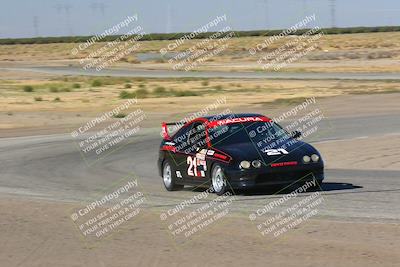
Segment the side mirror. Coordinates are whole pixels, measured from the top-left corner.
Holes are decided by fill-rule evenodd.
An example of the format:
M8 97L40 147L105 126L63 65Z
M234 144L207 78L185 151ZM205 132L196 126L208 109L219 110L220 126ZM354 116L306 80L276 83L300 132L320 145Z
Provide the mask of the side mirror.
M300 131L296 131L292 132L292 138L298 139L297 138L301 137L301 135L302 135Z

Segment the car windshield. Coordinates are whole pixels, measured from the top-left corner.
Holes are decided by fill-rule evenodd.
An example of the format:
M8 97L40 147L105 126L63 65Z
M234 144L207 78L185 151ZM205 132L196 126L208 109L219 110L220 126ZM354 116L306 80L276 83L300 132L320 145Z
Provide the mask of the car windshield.
M255 142L256 143L260 141L264 142L269 143L282 138L287 139L291 137L288 134L282 127L275 123L271 121L272 122L255 122L237 123L219 126L215 127L209 129L209 134L211 142L213 146L221 146L233 144L238 143Z

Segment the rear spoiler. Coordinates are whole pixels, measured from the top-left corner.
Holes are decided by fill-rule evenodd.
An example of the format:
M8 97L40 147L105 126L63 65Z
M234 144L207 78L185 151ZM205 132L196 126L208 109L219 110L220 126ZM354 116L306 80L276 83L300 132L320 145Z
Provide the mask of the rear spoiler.
M172 126L172 125L176 126L180 126L176 128L178 129L184 125L184 123L180 122L172 122L166 123L168 122L162 122L162 137L166 140L170 140L172 139L169 133L168 126Z

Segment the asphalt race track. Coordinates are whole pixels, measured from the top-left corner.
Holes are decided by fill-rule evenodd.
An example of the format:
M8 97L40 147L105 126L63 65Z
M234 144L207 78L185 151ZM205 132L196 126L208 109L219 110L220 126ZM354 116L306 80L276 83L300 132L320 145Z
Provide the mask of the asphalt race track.
M44 73L62 75L77 75L100 76L125 77L143 77L166 78L183 78L187 77L202 78L220 78L255 79L302 79L306 80L321 79L350 80L399 80L400 76L396 73L314 73L307 73L297 72L293 73L287 72L226 72L211 71L191 72L167 70L154 70L132 69L104 69L100 72L92 69L86 70L80 67L43 67L38 67L0 68L0 69L12 71L22 71Z
M110 186L115 181L128 175L135 175L149 200L146 207L155 207L172 206L181 200L186 199L194 194L189 187L182 192L167 192L163 187L161 179L158 175L156 165L160 140L159 129L143 129L140 134L133 138L132 142L95 163L89 166L84 162L76 145L69 134L7 138L0 138L0 193L7 194L60 201L89 201L90 197ZM400 192L400 171L375 171L336 169L327 168L323 194L325 201L324 207L318 216L343 220L369 220L390 222L400 219ZM390 125L400 125L400 116L388 115L381 115L374 119L368 118L343 118L331 119L330 123L335 125L335 130L311 142L318 147L318 142L335 142L335 140L364 138L362 128L368 127L370 136L388 136L392 134L397 134ZM268 193L245 193L237 196L233 206L236 211L246 214L279 196ZM310 193L306 193L299 197L305 197Z

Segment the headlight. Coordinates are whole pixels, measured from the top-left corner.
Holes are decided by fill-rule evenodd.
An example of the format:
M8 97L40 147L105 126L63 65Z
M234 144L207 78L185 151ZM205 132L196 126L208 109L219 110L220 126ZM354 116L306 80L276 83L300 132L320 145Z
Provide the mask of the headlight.
M319 156L317 154L313 154L311 157L311 158L313 162L317 162L319 160Z
M240 167L246 169L250 168L251 165L249 161L241 161L240 163Z
M252 166L256 168L260 168L261 166L261 161L259 160L256 160L252 161Z
M308 156L307 155L303 156L303 162L305 163L309 163L311 160L312 159Z

